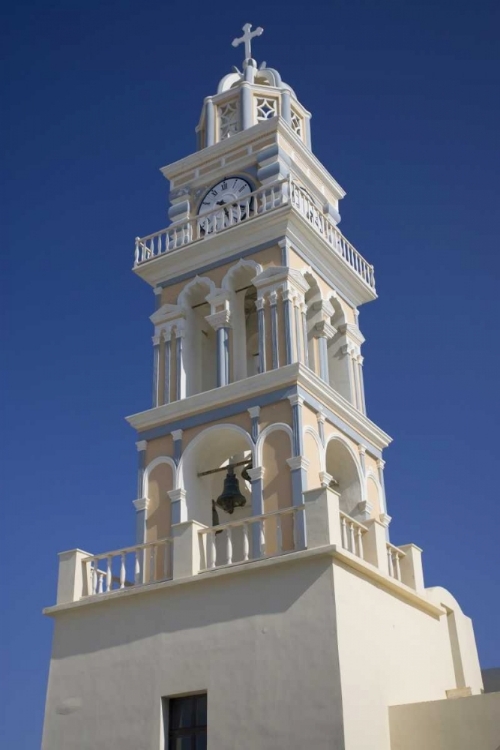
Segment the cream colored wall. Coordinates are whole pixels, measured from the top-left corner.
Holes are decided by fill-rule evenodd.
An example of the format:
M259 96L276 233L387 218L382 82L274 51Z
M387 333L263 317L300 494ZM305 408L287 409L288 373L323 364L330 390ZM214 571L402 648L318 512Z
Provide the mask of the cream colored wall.
M166 464L159 464L149 473L147 494L149 501L146 525L146 541L153 541L170 536L171 526L171 518L170 499L167 493L174 488L174 480L172 467Z
M391 739L391 750L497 750L500 746L500 692L482 695L407 705L392 706L389 710Z
M208 690L208 750L234 750L236 736L238 750L256 750L268 750L304 748L323 750L343 747L342 714L331 566L330 559L322 557L255 570L221 577L205 575L198 582L144 593L61 613L56 617L42 750L79 750L88 749L157 750L161 747L161 697Z
M309 463L307 470L307 489L313 489L319 487L321 483L320 484L319 474L322 469L321 464L319 447L315 437L308 432L305 432L303 440L304 440L304 454Z
M292 505L291 471L286 460L292 456L292 450L290 436L282 430L277 430L270 433L264 440L262 452L263 457L262 464L264 468L263 491L264 512L269 513ZM272 518L266 521L265 533L266 537L266 555L275 553L277 546L277 538L276 519ZM283 550L293 550L293 536L292 519L291 515L282 518L281 525L283 540Z
M369 476L366 483L367 489L367 499L372 507L372 511L371 515L374 517L378 516L382 511L380 493L378 485L371 476Z
M147 441L145 467L156 458L162 456L167 456L172 457L173 453L173 440L171 434L151 440Z
M261 431L268 426L280 422L287 424L291 427L291 407L288 400L283 400L275 403L262 407L260 413L260 427Z
M226 418L216 420L184 430L182 438L182 446L184 451L191 441L199 434L209 427L225 424L230 424L238 426L250 433L251 425L251 419L247 411Z
M446 690L455 688L455 678L445 616L438 619L412 606L341 565L335 565L334 571L339 647L341 655L341 674L346 744L348 750L365 750L369 748L389 750L390 746L387 706L394 704L438 700L446 697Z

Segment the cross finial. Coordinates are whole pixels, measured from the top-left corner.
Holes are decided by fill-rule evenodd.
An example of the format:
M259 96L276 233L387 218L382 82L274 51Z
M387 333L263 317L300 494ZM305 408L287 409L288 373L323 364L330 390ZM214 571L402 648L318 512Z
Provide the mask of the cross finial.
M251 41L254 37L259 36L263 33L264 29L262 27L258 27L253 31L251 32L252 24L248 23L242 27L244 33L242 37L236 38L232 41L232 46L236 47L243 42L245 45L245 61L251 58Z

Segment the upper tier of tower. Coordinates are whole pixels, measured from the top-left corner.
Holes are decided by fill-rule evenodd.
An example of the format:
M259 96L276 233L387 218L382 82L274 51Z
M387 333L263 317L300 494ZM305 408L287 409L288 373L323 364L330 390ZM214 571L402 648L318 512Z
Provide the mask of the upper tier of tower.
M276 69L267 67L265 62L258 67L256 61L251 58L243 62L243 72L234 67L233 72L223 77L219 83L216 94L205 98L199 123L196 129L197 134L198 150L204 149L274 117L280 117L287 123L298 138L310 149L311 145L310 132L310 114L299 102L292 88L284 82Z

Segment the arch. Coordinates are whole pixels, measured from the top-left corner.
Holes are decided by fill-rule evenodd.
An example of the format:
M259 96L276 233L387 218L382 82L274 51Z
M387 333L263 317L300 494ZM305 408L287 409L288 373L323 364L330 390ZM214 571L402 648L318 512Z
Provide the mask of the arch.
M178 488L185 489L185 478L186 464L190 459L191 455L199 445L205 441L207 435L215 431L230 431L241 435L246 441L248 445L248 449L252 451L252 459L255 459L255 445L249 433L239 426L231 423L223 423L210 426L203 430L189 443L180 460L178 468Z
M372 506L375 513L377 515L385 512L384 506L382 489L379 480L372 470L369 469L366 473L365 479L366 483L366 498L368 503ZM371 491L370 482L374 488L374 491ZM375 507L374 501L377 503Z
M144 471L142 487L142 497L148 497L149 479L151 473L158 465L165 464L169 465L172 468L174 489L177 488L177 467L173 459L168 456L159 456L152 460L147 466Z
M190 280L178 295L177 304L183 306L189 305L188 301L190 294L197 289L201 290L204 286L208 286L208 292L205 297L216 292L216 286L213 280L205 276L203 277L197 276Z
M307 433L311 435L316 443L318 450L319 456L320 470L325 472L325 455L326 449L322 442L318 433L312 426L308 425L303 428L304 437Z
M281 430L288 434L290 442L290 456L293 456L293 433L291 428L288 424L279 422L267 426L259 435L256 445L256 466L262 466L262 454L263 444L266 438L273 432Z
M332 476L338 484L335 488L340 493L340 509L349 515L355 517L361 511L360 504L364 498L364 479L358 458L349 443L340 435L334 434L329 437L325 449L325 464L326 472Z
M233 290L232 280L235 275L237 275L240 270L247 268L253 270L255 276L262 272L263 269L261 265L252 259L246 259L240 258L237 263L230 267L224 276L221 283L221 288L227 290Z

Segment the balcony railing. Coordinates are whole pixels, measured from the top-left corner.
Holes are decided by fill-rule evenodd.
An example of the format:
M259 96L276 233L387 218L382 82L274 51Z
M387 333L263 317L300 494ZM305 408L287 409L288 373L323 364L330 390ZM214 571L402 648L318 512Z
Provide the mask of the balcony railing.
M83 558L82 562L85 572L87 595L96 595L124 589L129 587L167 580L172 577L172 571L171 538L161 540Z
M291 507L209 528L202 529L198 532L202 548L200 572L249 561L249 559L259 559L283 554L295 551L299 548L297 530L297 516L304 513L305 505Z
M288 205L298 212L343 260L370 288L375 289L374 269L361 255L299 185L290 178L268 186L264 186L236 202L226 204L222 207L193 218L182 224L177 224L142 238L136 238L135 251L135 266L141 265L157 257L202 240L260 216Z
M363 559L365 558L363 543L363 537L368 531L367 527L349 516L345 512L340 511L341 543L343 548Z
M402 581L401 570L401 562L405 556L405 552L397 547L387 542L387 559L389 575L399 581Z

